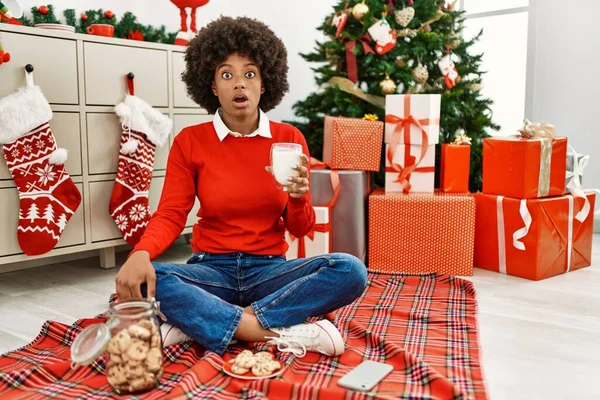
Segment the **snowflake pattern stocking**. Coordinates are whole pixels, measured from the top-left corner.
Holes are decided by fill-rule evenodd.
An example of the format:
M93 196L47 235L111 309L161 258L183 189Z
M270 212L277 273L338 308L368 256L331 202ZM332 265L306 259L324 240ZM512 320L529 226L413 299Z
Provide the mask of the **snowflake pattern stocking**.
M33 85L32 74L26 74L27 86L1 100L0 101L0 142L8 168L17 187L20 201L19 222L17 229L18 243L26 255L40 255L52 250L56 245L67 223L81 203L81 195L64 167L67 156L66 149L57 149L56 142L48 122L53 117L50 107L39 87Z
M148 201L148 195L152 176L156 147L161 146L165 143L172 128L171 120L139 98L131 95L127 95L125 101L117 106L115 110L121 121L123 128L116 181L113 190L109 207L109 212L117 225L126 242L132 246L138 243L151 217Z

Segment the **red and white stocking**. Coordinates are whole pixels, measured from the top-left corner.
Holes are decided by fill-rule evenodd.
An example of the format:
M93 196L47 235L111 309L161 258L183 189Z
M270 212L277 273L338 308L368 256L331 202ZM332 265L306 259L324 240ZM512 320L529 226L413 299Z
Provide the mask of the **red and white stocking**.
M110 201L109 210L126 242L132 246L138 243L151 217L148 200L148 194L151 183L156 147L164 145L172 128L172 123L170 119L136 96L127 95L125 101L116 106L115 110L121 121L123 128L119 158L117 176Z
M40 88L34 85L31 73L26 75L27 86L0 100L0 142L8 168L17 187L20 201L19 220L17 231L19 245L26 255L40 255L52 250L56 245L67 223L81 203L81 195L64 167L67 156L67 149L57 149L56 141L48 124L52 117L52 111Z

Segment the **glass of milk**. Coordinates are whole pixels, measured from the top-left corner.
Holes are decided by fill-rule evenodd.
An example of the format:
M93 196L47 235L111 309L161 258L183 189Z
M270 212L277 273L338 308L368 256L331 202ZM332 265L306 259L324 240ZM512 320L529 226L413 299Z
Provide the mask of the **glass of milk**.
M300 144L292 143L274 143L271 148L271 163L272 173L280 188L290 183L287 177L296 177L300 174L295 170L291 167L295 165L299 166L301 163L302 147Z

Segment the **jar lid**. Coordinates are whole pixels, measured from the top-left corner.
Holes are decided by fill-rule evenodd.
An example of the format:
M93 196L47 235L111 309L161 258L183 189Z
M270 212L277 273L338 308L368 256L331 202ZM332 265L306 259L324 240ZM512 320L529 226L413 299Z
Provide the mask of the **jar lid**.
M102 355L105 351L111 339L111 335L109 327L105 324L95 324L89 326L80 332L73 342L71 349L71 358L74 363L80 365L89 365Z

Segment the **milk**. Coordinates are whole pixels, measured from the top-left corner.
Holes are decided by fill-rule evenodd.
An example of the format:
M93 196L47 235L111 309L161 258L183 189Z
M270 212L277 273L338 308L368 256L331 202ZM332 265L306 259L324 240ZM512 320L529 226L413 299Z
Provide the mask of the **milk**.
M301 165L301 153L295 149L281 148L274 148L271 155L272 169L273 175L278 183L282 185L289 183L288 178L289 176L296 177L299 175L298 171L292 169L292 165Z

